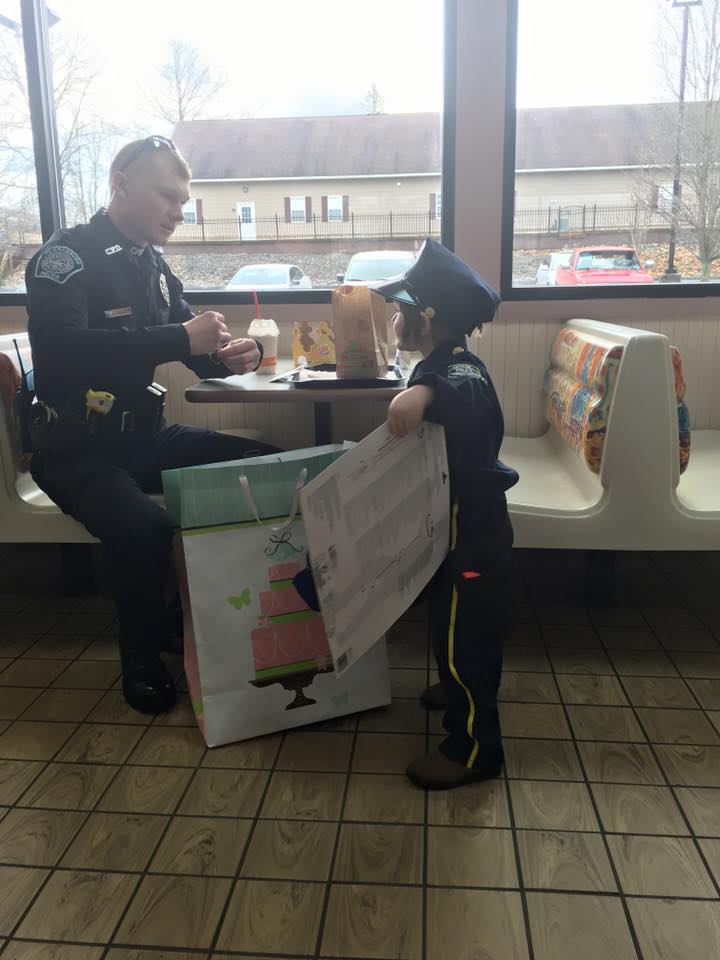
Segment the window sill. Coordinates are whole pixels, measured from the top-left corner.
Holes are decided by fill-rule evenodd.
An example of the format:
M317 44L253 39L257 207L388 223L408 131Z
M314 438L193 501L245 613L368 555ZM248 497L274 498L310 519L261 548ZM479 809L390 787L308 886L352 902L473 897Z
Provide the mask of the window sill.
M616 299L684 299L714 297L720 297L720 281L698 282L693 281L685 283L658 283L643 285L612 285L552 287L520 287L502 286L502 302L541 301L562 301Z

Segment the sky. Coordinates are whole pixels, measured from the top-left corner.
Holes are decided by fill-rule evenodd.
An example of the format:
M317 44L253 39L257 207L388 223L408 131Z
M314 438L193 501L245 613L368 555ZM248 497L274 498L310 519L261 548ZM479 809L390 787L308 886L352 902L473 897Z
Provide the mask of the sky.
M384 97L385 112L433 111L442 109L443 0L152 0L48 0L61 22L50 33L83 36L89 56L99 58L103 68L88 106L114 123L162 131L147 110L142 91L154 82L171 38L189 40L197 47L204 61L228 81L210 105L210 116L282 116L364 112L362 99L373 82ZM670 0L520 0L517 106L529 107L653 101L670 97L657 69L654 42L660 28L657 9L670 6ZM0 14L18 6L17 0L0 0Z

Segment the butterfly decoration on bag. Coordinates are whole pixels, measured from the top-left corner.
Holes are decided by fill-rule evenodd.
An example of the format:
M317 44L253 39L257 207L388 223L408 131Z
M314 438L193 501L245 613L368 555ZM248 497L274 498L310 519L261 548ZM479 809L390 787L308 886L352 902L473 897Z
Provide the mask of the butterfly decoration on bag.
M230 605L239 610L241 610L246 606L250 606L251 602L251 593L250 588L246 588L240 595L228 597L227 600Z

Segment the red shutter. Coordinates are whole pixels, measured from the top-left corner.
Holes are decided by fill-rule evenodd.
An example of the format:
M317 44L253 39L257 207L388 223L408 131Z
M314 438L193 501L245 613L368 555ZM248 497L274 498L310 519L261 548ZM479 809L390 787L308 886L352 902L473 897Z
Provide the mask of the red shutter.
M286 223L291 223L291 206L290 197L284 197L284 218Z
M349 195L343 195L342 202L342 213L343 221L347 221L349 218Z
M305 213L306 223L311 222L312 218L312 200L310 196L305 196Z
M328 198L325 194L321 196L321 201L322 221L327 223L328 219Z
M436 193L432 192L429 195L429 211L430 219L436 219Z
M659 185L652 185L650 193L650 206L654 209L658 209L659 203Z
M201 198L196 198L195 204L196 210L196 219L197 223L201 223L203 220L203 202Z

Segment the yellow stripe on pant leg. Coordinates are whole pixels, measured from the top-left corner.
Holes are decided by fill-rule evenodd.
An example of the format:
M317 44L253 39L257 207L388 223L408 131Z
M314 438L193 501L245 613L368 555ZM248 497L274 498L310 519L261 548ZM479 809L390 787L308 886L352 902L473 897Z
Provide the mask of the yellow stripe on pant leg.
M463 689L467 697L469 705L467 732L474 745L466 766L471 769L479 751L479 744L475 739L472 733L475 714L475 705L471 694L469 690L460 678L454 663L454 651L455 629L459 599L457 588L453 584L453 589L450 614L448 636L448 661L451 674L455 680ZM457 538L457 527L458 503L453 505L452 523L451 552L455 549Z

